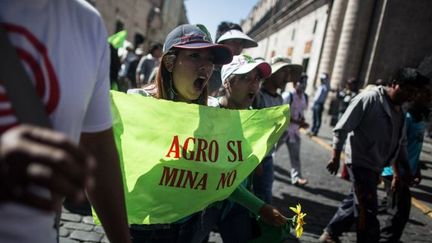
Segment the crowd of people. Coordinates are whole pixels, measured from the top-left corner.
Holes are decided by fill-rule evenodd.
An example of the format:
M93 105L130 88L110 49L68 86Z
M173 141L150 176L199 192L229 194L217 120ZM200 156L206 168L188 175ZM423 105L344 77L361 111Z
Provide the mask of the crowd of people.
M33 82L45 108L42 112L48 118L51 129L32 124L21 124L19 115L9 114L0 118L0 242L11 243L26 242L49 243L58 241L58 222L62 201L65 196L74 201L89 200L100 219L110 242L205 242L212 230L218 229L224 242L249 242L255 237L254 224L257 215L264 222L275 227L280 227L287 223L288 218L272 205L275 151L286 143L290 160L291 184L305 187L309 180L303 176L300 157L301 141L300 129L310 129L309 136L319 135L323 112L330 89L330 76L326 72L319 76L321 82L315 91L310 105L313 116L310 127L305 117L310 97L306 92L308 77L300 64L295 64L287 57L273 57L269 62L243 54L244 49L258 46L257 42L244 33L237 23L223 22L219 25L214 43L204 25L183 24L173 29L166 37L164 44L153 43L146 55L143 49L127 45L122 56L117 56L117 50L109 47L103 22L96 10L84 1L46 0L40 5L17 1L0 1L0 14L1 48L11 48L4 43L11 42L18 54L3 58L22 60L29 77ZM128 225L118 156L113 135L109 96L110 81L118 84L119 91L173 101L234 110L260 109L283 105L290 105L290 124L278 144L267 154L253 173L241 183L227 199L208 205L206 209L169 224L134 224ZM357 242L398 242L408 218L411 205L409 186L421 180L419 158L431 101L430 80L413 68L402 68L384 85L379 84L360 91L360 81L352 77L343 83L347 86L337 93L339 119L334 129L332 158L326 167L331 174L338 174L342 151L347 151L344 164L353 188L324 230L319 242L339 242L338 237L356 223ZM392 214L381 230L377 217L378 205L377 188L382 175L388 193L386 203ZM0 68L0 77L13 80L13 69ZM15 107L14 101L8 101L10 107ZM105 200L108 193L113 200ZM6 94L14 92L5 88Z

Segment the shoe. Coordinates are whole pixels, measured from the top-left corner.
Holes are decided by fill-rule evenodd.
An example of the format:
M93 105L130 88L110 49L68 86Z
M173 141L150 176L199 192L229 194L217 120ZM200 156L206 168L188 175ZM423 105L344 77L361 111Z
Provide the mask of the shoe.
M339 243L341 242L336 236L336 238L331 236L327 231L324 231L322 235L319 238L319 242L322 243Z
M303 186L307 184L308 182L308 180L306 179L301 178L297 179L297 180L294 184L294 185Z
M317 134L318 133L314 132L309 131L308 133L307 131L307 136L312 137L317 136Z

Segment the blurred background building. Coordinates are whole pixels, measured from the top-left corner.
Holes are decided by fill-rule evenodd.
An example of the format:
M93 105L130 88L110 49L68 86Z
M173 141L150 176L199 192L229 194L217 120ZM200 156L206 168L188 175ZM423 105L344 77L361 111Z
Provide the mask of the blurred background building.
M147 50L148 45L154 42L158 42L163 44L166 35L175 27L181 24L188 23L185 6L183 0L123 0L119 1L115 0L87 0L100 12L108 31L108 36L123 30L127 30L128 34L126 39L136 46Z
M248 16L242 23L242 27L247 34L259 42L259 47L245 50L252 56L259 56L269 60L274 56L287 56L295 63L302 64L311 81L311 78L316 76L320 57L320 52L324 38L329 6L327 0L321 0L315 1L311 0L295 1L284 0L280 1L270 0L260 0L252 10ZM307 92L310 93L313 83L309 81Z
M344 86L346 80L353 77L361 81L363 85L373 82L378 79L389 80L396 69L405 66L417 67L426 56L432 54L432 1L427 0L289 0L260 0L242 23L245 32L260 43L258 48L247 50L252 56L261 56L268 60L273 56L282 55L290 57L294 63L302 63L309 78L307 92L312 95L314 88L320 83L317 79L320 73L325 72L330 75L331 83L331 89L335 90Z

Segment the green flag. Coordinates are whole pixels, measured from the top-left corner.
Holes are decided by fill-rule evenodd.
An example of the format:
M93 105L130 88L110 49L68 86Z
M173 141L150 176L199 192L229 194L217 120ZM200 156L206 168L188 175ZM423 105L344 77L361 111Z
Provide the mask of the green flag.
M127 31L126 30L122 30L110 36L109 35L108 42L111 44L117 49L121 47L122 47L127 35Z
M259 110L231 110L157 99L111 91L115 138L121 162L129 224L145 224L170 223L203 209L212 203L227 198L235 189L256 167L267 153L277 141L287 126L289 119L289 109L288 105Z

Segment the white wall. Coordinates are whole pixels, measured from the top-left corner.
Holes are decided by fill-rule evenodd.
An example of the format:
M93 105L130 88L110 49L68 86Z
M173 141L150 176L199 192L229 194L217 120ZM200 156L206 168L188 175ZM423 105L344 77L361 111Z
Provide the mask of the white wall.
M293 51L290 57L293 63L301 64L305 58L309 58L307 73L309 80L308 86L306 91L310 94L314 90L313 83L318 66L320 52L324 35L325 27L328 15L327 13L328 5L325 5L284 27L277 32L273 33L268 37L258 42L259 46L255 48L245 49L243 52L254 57L264 57L269 62L273 51L275 56L288 56L288 47L293 47ZM310 53L304 53L306 43L312 40L312 44ZM315 33L313 33L314 24L317 19L317 24ZM293 40L292 38L292 33L295 28L295 35ZM268 33L272 32L271 27Z

